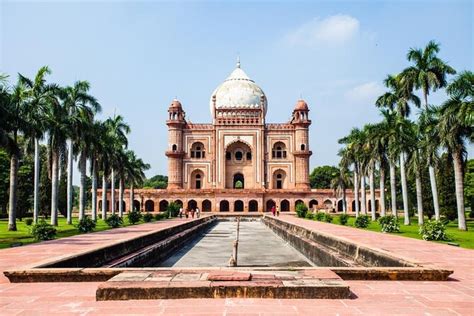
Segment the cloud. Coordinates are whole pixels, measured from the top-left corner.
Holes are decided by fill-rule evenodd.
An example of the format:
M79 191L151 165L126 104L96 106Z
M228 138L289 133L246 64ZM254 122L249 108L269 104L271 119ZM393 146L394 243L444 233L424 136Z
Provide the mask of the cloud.
M348 101L356 103L367 103L374 104L377 98L382 94L383 94L384 90L383 86L379 83L372 81L374 82L369 82L358 85L352 88L346 92L345 96Z
M356 18L348 15L338 14L322 19L318 17L304 24L297 29L289 33L287 37L288 42L294 45L300 44L312 47L321 44L340 44L348 41L355 37L359 33L360 23Z

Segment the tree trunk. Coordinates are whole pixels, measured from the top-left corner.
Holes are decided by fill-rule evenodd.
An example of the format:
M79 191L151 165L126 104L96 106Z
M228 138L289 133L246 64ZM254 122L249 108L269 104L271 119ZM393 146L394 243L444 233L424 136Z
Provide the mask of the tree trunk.
M460 152L458 151L452 153L453 162L455 179L455 187L457 208L458 218L458 228L461 230L467 230L466 222L465 217L464 192L464 185L463 181L464 179L463 174L462 157Z
M92 212L91 217L93 221L97 221L97 169L96 171L97 164L94 158L93 160L92 158L91 163L93 164L92 169Z
M424 221L423 207L422 186L421 175L420 170L417 169L415 172L416 195L417 201L418 221L418 225L423 225Z
M102 179L102 219L105 220L107 216L107 183L106 179L105 170Z
M38 223L39 209L39 195L40 161L40 150L39 141L36 137L34 140L34 147L35 145L34 154L34 191L33 212L33 219L34 223Z
M400 153L400 171L401 175L402 195L403 200L404 218L404 224L406 225L410 225L409 211L408 208L408 192L406 175L405 164L405 158L404 153Z
M383 167L380 167L379 171L380 175L380 182L379 186L380 194L380 203L379 203L381 211L381 216L386 216L385 194L385 171Z
M17 231L16 221L17 203L17 188L18 174L19 162L18 155L16 152L11 154L10 163L10 176L9 199L9 214L8 231Z
M111 171L111 208L112 214L115 214L116 209L115 200L115 173L113 168Z
M365 178L365 174L361 173L361 210L364 215L367 215L367 211L366 204L367 203L366 198Z
M354 182L353 180L354 186L354 190L355 208L356 217L360 216L359 215L359 182L358 177L357 166L355 166L354 171Z
M134 211L134 187L133 183L131 183L129 191L129 201L130 199L129 203L130 203L129 211Z
M432 193L435 216L435 220L440 220L440 212L438 195L435 171L434 167L430 165L429 168L429 172L431 189Z
M395 166L394 162L390 161L389 163L390 173L390 179L391 199L391 207L392 215L396 216L397 218L397 214L396 195L396 173Z
M346 214L347 212L347 204L346 195L346 191L345 186L342 191L343 207L343 214Z
M73 180L73 149L72 140L68 138L67 143L68 152L67 169L67 222L68 224L72 224L72 218L73 198L73 188L72 184Z
M80 158L79 166L80 170L80 182L79 203L79 220L83 219L85 215L86 195L86 173L87 157L83 154L85 153L81 153Z
M57 150L54 148L52 151L52 183L51 206L51 225L57 226L58 224L58 189L58 155L59 157Z
M375 221L376 219L376 203L375 194L374 175L374 166L372 165L369 172L369 183L371 199L371 217L372 221Z
M120 177L119 184L119 216L122 217L123 217L124 209L123 210L124 198L124 185L122 177Z

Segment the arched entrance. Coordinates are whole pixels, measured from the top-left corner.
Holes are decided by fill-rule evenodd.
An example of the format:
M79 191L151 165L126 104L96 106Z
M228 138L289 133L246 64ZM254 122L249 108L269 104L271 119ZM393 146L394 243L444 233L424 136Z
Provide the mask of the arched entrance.
M301 200L296 200L295 203L295 209L299 204L303 204L305 203Z
M197 206L197 202L194 200L189 200L188 203L188 209L191 210L195 210Z
M204 173L199 169L195 169L191 174L191 181L190 179L192 189L202 189L204 186Z
M309 208L312 209L316 209L314 208L318 205L318 201L314 199L310 200L309 204Z
M140 202L138 200L134 200L133 203L133 210L136 211L140 211Z
M179 200L175 200L174 203L178 205L179 207L183 207L183 205L184 205L182 201L178 199Z
M258 210L258 202L255 200L251 200L249 201L248 210L250 212L257 212Z
M241 173L235 173L233 179L233 188L236 189L243 189L245 185L244 175Z
M164 212L167 211L168 205L169 204L168 201L164 200L161 200L159 203L159 210L160 212Z
M325 200L323 204L324 204L324 208L327 210L333 211L334 210L333 203L331 200Z
M236 200L234 203L234 212L243 212L244 210L244 205L243 201L239 200Z
M205 212L211 212L212 210L212 204L210 200L204 200L202 203L202 211Z
M339 212L343 212L343 202L344 204L343 200L339 200L337 204L337 211Z
M287 186L285 185L286 181L286 175L285 171L279 169L275 171L273 175L273 188L276 189L283 189Z
M289 201L285 199L286 200L282 200L280 204L280 211L283 212L289 212L290 210L290 205Z
M356 202L357 201L353 200L351 206L351 208L352 212L356 212ZM359 200L359 212L361 209L361 204Z
M152 200L147 200L145 203L145 211L149 212L153 212L154 210L154 201Z
M220 207L220 212L229 212L229 202L226 200L222 200L219 205Z
M268 212L270 212L275 205L275 202L272 200L268 200L266 203L266 207L265 211Z

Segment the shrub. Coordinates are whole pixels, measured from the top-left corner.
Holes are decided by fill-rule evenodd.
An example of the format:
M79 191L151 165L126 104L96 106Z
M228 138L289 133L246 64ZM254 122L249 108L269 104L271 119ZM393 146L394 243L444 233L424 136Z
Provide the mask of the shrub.
M142 214L138 211L135 210L130 212L127 215L129 222L129 223L133 225L137 223L141 220L142 216Z
M323 212L317 212L314 217L315 219L315 220L319 221L323 221L325 217L325 213Z
M395 232L399 232L400 228L398 224L398 221L396 217L392 215L387 215L389 216L384 216L379 218L379 223L381 226L381 231L384 232L390 233Z
M431 220L424 223L419 229L419 233L425 241L426 240L448 240L448 238L445 232L446 227L445 226L441 221L432 220L431 222Z
M302 203L300 203L296 205L296 212L297 216L301 218L305 218L308 211L308 209L306 205Z
M146 213L143 217L144 222L151 222L153 219L153 214L149 213Z
M154 215L154 219L157 221L168 218L169 217L169 213L167 211L165 212L159 213Z
M33 222L33 219L31 218L27 218L25 219L25 223L27 226L31 226Z
M57 231L55 227L49 224L43 219L36 224L32 226L31 233L35 240L39 241L50 240L54 239L56 235Z
M96 226L96 224L91 218L86 215L80 220L79 220L77 227L80 233L88 233L93 231Z
M116 228L122 225L123 223L123 221L121 217L120 217L116 214L112 214L112 215L106 218L105 221L109 227L114 228Z
M448 207L441 207L440 209L440 213L450 221L455 221L453 220L457 219L457 212L456 208Z
M324 214L324 216L323 220L328 223L331 223L333 220L333 216L329 214Z
M345 214L341 214L339 217L339 221L341 225L345 225L347 224L349 219L349 215Z
M178 203L174 202L173 202L169 204L167 208L167 212L170 212L172 217L174 217L178 216L179 210L181 207Z
M360 228L367 228L370 222L370 217L367 215L359 215L361 216L357 217L354 223L355 227Z
M305 218L308 219L314 219L314 217L313 213L308 211L305 215Z

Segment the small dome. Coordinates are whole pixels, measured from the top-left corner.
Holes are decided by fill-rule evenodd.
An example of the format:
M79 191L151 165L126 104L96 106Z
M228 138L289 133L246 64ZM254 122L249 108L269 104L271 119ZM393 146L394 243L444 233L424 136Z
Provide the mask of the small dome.
M308 105L307 104L304 100L300 99L301 100L298 100L295 106L295 110L302 111L308 111L309 109Z
M170 108L182 108L182 106L180 102L180 101L175 98L170 105Z
M211 115L214 115L214 96L215 98L215 105L216 109L223 109L227 108L232 109L262 109L266 115L267 102L266 97L262 89L251 79L247 75L240 67L240 62L238 62L236 67L234 70L224 82L215 89L211 96L210 105Z

